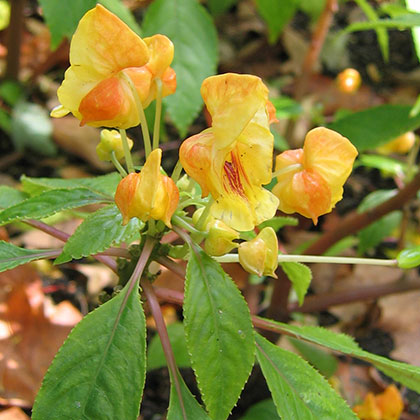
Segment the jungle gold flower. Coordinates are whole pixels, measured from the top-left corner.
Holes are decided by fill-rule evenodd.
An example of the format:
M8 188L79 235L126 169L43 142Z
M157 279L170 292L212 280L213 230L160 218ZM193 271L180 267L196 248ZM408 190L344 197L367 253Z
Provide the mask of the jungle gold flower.
M112 161L111 155L113 151L115 153L115 157L118 161L122 160L124 156L124 152L120 133L116 130L109 130L105 129L101 131L100 138L100 142L95 149L100 160L105 161ZM127 139L129 149L133 148L133 142L131 139Z
M303 149L289 150L282 153L276 157L276 166L277 182L272 191L280 199L279 209L288 214L297 212L313 220L316 225L319 216L328 213L342 197L344 183L350 174L355 159L357 155L357 151L350 141L336 132L322 127L311 130L306 136Z
M61 105L50 114L55 117L61 117L70 112L84 124L120 128L124 129L138 125L140 121L136 101L136 93L144 109L156 96L156 80L160 78L162 85L162 95L167 96L176 90L176 74L169 66L173 58L174 51L172 42L164 35L155 35L149 38L142 39L117 17L99 4L83 16L72 39L70 49L70 68L66 71L64 80L57 93Z
M207 78L202 84L201 93L212 119L212 126L199 134L191 137L184 141L180 149L180 160L186 172L201 185L203 196L212 195L214 201L211 207L210 214L235 230L242 231L250 230L256 225L270 218L275 214L279 202L276 197L261 186L271 181L271 174L273 147L273 137L269 129L268 90L259 77L229 73Z
M172 179L160 173L160 166L162 153L161 149L155 149L148 157L140 173L131 173L120 181L115 194L115 201L123 216L123 224L127 224L131 218L136 217L143 221L147 221L151 219L163 221L168 227L171 227L171 218L176 209L179 199L179 191Z

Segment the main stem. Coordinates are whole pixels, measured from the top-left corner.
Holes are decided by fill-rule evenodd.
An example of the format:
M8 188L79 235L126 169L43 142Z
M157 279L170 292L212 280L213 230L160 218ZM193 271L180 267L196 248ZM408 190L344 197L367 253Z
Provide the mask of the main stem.
M166 358L171 377L174 382L175 387L179 400L184 419L187 419L186 411L184 406L179 378L179 374L174 355L161 309L153 287L147 279L142 279L141 285L144 291L151 311L156 324L157 331L159 335L164 353Z
M131 173L135 172L131 154L129 147L127 138L126 131L125 129L120 129L119 132L120 132L123 148L125 158L128 172Z

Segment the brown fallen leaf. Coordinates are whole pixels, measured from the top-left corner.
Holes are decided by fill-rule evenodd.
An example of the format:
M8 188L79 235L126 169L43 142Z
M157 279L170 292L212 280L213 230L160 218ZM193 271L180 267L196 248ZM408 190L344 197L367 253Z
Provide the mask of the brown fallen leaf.
M29 420L30 418L18 407L12 407L7 409L0 412L0 420Z
M41 384L42 379L55 354L75 324L81 320L82 316L79 311L68 302L64 301L57 305L52 304L43 293L41 280L33 269L29 266L21 266L7 272L0 274L0 284L3 290L9 290L0 294L0 376L1 380L0 403L17 405L25 407L31 407L36 394Z

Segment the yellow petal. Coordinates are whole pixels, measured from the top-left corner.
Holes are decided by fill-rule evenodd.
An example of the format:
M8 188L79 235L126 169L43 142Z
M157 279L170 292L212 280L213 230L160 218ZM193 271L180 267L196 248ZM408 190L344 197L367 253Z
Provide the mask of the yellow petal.
M98 5L93 9L87 12L82 18L72 39L70 49L70 68L66 71L64 80L57 93L60 103L78 118L83 119L79 111L79 106L83 98L101 81L115 75L121 70L127 67L140 67L146 64L149 58L149 49L142 39L117 17L102 6Z
M344 181L346 181L352 170L354 161L358 153L357 150L348 139L336 132L323 127L319 127L312 130L307 134L303 148L304 152L304 168L317 173L322 176L329 186L331 190L331 206L334 207L337 202L342 198Z
M60 118L65 116L69 114L70 111L62 106L63 105L58 105L51 110L50 115L51 117L56 118Z
M149 60L147 64L148 69L153 73L153 77L157 77L161 78L163 74L172 62L174 54L174 48L173 44L171 40L165 36L160 34L157 34L151 37L144 38L144 42L148 45L150 56Z
M243 75L229 73L210 77L204 80L201 89L201 93L208 110L212 118L212 125L215 138L215 146L219 149L229 147L241 133L260 108L266 104L268 97L268 90L259 77L248 75Z
M402 400L401 396L398 390L394 384L388 386L384 392L380 394L375 397L376 403L382 414L382 420L399 420L401 414L404 408L404 404Z

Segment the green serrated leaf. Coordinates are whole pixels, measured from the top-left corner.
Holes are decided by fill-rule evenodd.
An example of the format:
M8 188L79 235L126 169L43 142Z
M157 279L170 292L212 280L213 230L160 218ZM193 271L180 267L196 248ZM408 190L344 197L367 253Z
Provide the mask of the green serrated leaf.
M238 0L208 0L208 6L210 10L211 13L215 16L219 15L225 12L238 2Z
M416 267L420 265L420 246L416 246L411 248L405 249L400 252L397 257L398 265L399 267L404 269L408 269Z
M371 363L377 368L393 379L412 389L417 392L420 392L420 367L411 365L404 363L391 360L384 357L375 355L361 349L351 336L340 333L336 333L322 327L306 326L298 326L290 325L278 322L272 320L264 319L264 322L270 324L271 328L275 329L279 332L291 335L296 338L302 339L363 360Z
M32 261L50 257L57 254L57 250L33 249L29 249L21 248L10 243L5 241L0 241L0 272L2 272L14 268L18 266Z
M77 188L73 189L58 189L44 192L36 196L27 199L4 210L0 211L0 225L29 218L34 219L39 219L47 217L61 211L84 206L90 204L94 204L109 201L107 197L93 192L85 188Z
M291 282L294 289L298 298L299 305L302 305L306 294L312 279L312 273L310 269L306 265L296 262L281 262L280 264L283 270Z
M178 378L180 383L181 391L185 412L182 410L178 395L172 380L171 379L170 399L167 417L167 420L210 420L210 418L201 406L196 400L189 390L180 374L178 374Z
M56 154L56 147L52 140L52 124L48 113L44 108L37 104L21 101L13 108L11 124L11 136L14 144L17 150L29 149L41 155L52 156Z
M271 343L256 333L257 357L276 406L278 413L283 420L316 420L320 419L327 420L356 420L357 416L319 373L300 357Z
M172 348L177 365L179 368L190 367L191 363L186 344L183 324L179 322L168 325L167 329ZM167 364L159 336L156 334L151 340L148 346L147 369L150 370L160 368L166 366Z
M344 117L333 123L328 125L328 128L333 129L349 139L355 145L359 152L375 148L390 141L407 132L412 131L420 127L420 114L414 117L410 117L411 107L399 105L383 105L376 107L370 108L366 110L354 113L346 117Z
M338 362L335 356L318 347L306 342L289 337L289 341L305 360L309 362L313 366L324 376L328 379L336 372L338 366Z
M0 186L0 208L6 208L10 206L14 205L28 198L28 195L23 192L11 187L3 185L4 186Z
M127 225L122 226L122 215L116 205L112 204L103 208L88 216L76 230L72 236L66 242L61 255L55 260L55 264L60 264L71 260L72 259L77 259L98 253L103 251L111 246L116 246L124 242L128 244L135 240L140 238L140 229L144 227L144 223L136 218L131 219Z
M279 1L265 0L255 0L256 6L259 13L263 18L267 24L269 32L269 42L272 44L276 42L282 30L295 13L298 5L298 1L294 0Z
M68 189L81 187L86 188L94 192L107 195L113 198L118 184L121 180L121 176L116 172L96 177L86 178L75 178L71 179L53 178L34 178L23 175L21 178L22 188L24 192L30 195L37 195L47 190L68 188Z
M145 377L146 333L144 313L140 302L137 283L133 291L128 295L129 290L127 286L115 297L88 315L74 328L57 354L44 378L42 386L37 396L32 414L32 420L59 419L85 420L90 419L130 419L134 420L138 417L140 403Z
M80 20L87 11L95 7L96 3L101 3L108 9L114 13L136 32L140 34L140 29L133 16L119 0L62 0L58 2L55 0L40 0L40 2L46 22L51 33L51 48L56 49L64 37L70 39L75 31Z
M183 137L186 133L188 127L200 111L203 103L200 93L201 82L207 77L215 73L218 56L217 35L215 27L209 14L196 0L156 0L148 7L143 24L143 29L146 35L151 35L155 33L161 33L169 37L174 44L175 50L174 60L172 66L177 74L177 89L175 93L165 99L168 112Z
M252 325L248 307L242 295L231 279L223 270L219 264L202 251L191 250L191 257L188 263L185 286L184 313L184 323L188 349L191 356L191 363L197 377L198 384L204 401L211 417L216 420L223 420L227 418L232 408L237 401L240 393L251 371L254 361L255 346Z
M285 226L297 226L298 224L298 219L294 218L295 217L284 216L280 216L278 217L274 217L261 223L258 227L261 231L264 227L272 227L276 232L278 231Z
M245 414L240 420L281 420L277 413L277 410L274 403L272 399L268 399L259 402L250 407Z

